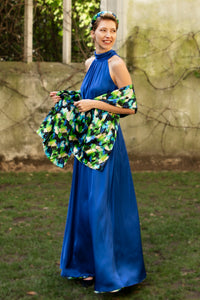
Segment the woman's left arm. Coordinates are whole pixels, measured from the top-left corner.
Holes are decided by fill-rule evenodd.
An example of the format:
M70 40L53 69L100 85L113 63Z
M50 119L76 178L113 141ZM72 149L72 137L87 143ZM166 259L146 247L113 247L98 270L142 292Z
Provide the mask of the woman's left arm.
M118 88L121 88L126 86L132 84L131 76L130 75L125 64L122 59L117 56L115 56L110 60L109 65L109 69L111 78ZM120 108L101 101L88 99L84 99L76 102L74 104L79 110L81 112L85 112L94 108L95 108L118 114L134 114L135 112L134 110L125 108Z

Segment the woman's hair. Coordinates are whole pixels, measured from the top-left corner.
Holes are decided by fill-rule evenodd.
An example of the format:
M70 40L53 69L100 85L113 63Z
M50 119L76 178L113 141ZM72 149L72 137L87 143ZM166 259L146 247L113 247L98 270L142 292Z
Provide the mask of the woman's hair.
M110 11L103 11L99 12L93 17L91 22L90 29L94 31L96 30L101 20L110 20L114 21L116 25L116 29L118 29L119 21L116 15Z

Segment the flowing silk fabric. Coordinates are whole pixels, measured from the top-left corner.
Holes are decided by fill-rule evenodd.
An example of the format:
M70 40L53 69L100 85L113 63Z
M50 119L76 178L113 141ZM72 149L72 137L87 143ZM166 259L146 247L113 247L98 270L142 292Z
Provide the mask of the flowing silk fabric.
M136 284L142 281L146 276L143 258L138 211L130 167L127 153L122 133L119 126L117 137L112 151L103 171L94 170L82 164L75 157L71 191L61 257L61 276L74 277L95 276L95 290L99 292L107 292ZM102 54L95 54L95 59L91 65L86 75L81 88L82 99L93 99L97 96L107 92L111 92L117 88L110 77L108 65L108 59L117 54L112 50Z

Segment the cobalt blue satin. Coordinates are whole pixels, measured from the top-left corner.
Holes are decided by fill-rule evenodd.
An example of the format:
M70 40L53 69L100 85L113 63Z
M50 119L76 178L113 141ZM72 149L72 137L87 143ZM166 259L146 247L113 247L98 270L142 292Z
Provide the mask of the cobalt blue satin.
M95 290L99 292L107 292L140 283L146 276L142 250L138 211L130 167L126 148L120 126L119 128L117 138L110 156L102 172L85 166L75 158L74 165L72 183L68 212L61 257L61 275L69 277L78 277L91 276L95 277ZM117 53L113 50L100 54L95 54L95 59L91 65L83 81L81 88L82 99L91 99L104 93L113 91L117 88L110 77L108 65L108 59Z

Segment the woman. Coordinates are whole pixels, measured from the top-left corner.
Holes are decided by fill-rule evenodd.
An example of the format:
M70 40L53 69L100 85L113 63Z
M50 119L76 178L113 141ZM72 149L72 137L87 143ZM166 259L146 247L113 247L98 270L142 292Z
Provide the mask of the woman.
M92 169L79 162L75 157L72 183L68 213L61 257L61 275L70 278L82 278L82 284L86 287L94 283L96 293L117 291L124 287L131 286L140 282L146 277L141 244L139 220L136 200L128 158L125 145L120 127L119 127L115 144L103 170L101 171ZM135 113L133 109L116 107L101 101L94 100L95 97L132 84L131 78L125 64L112 48L115 42L118 26L118 20L115 14L108 12L101 12L93 17L91 25L91 35L96 49L95 56L90 58L86 62L86 74L81 87L81 93L82 99L74 104L83 113L95 108L117 114L126 115ZM51 96L56 103L60 98L52 91Z

